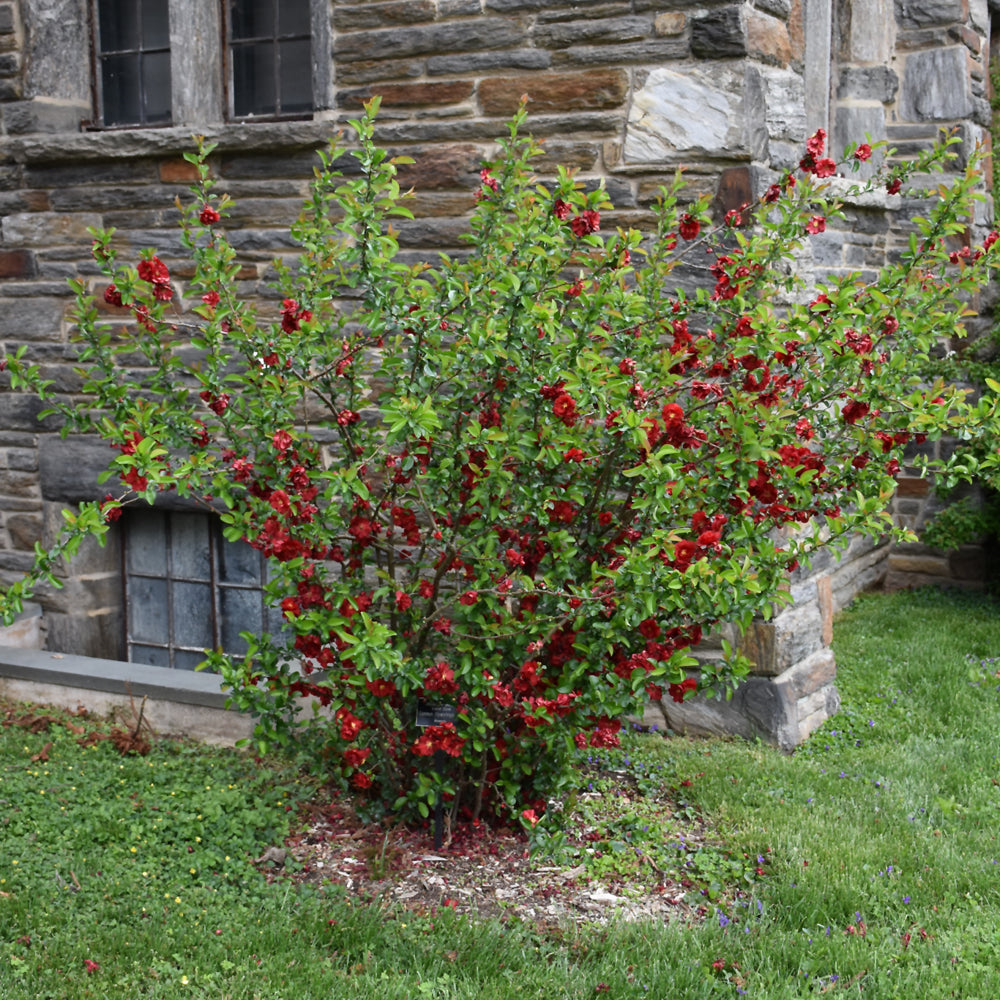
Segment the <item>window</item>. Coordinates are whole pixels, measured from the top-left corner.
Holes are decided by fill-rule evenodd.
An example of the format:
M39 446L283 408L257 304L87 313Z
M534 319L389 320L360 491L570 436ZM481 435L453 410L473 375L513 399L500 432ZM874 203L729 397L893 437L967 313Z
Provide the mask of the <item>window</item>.
M262 588L267 564L261 553L245 543L229 543L223 538L218 518L210 514L155 510L127 512L123 521L125 596L125 623L128 661L181 669L194 669L204 658L204 649L219 648L237 656L247 651L240 631L261 632L273 617L266 605Z
M257 116L276 117L298 116L310 113L313 107L311 17L311 0L229 0L230 115L239 119Z
M106 126L170 124L171 119L171 83L169 9L166 0L97 0L97 82L102 123Z
M330 59L331 33L329 0L92 0L93 80L97 127L191 126L195 128L228 120L248 121L311 117L314 110L330 107L332 84Z

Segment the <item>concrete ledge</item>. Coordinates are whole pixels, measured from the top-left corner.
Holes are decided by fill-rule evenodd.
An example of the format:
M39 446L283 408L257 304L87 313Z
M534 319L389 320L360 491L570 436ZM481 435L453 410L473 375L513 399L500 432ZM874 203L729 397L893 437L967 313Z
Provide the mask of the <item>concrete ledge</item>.
M80 705L99 714L127 715L146 697L144 716L157 733L186 736L211 743L230 745L253 733L253 721L249 717L225 707L226 698L219 676L82 656L0 646L0 696L13 700L33 701L73 709Z

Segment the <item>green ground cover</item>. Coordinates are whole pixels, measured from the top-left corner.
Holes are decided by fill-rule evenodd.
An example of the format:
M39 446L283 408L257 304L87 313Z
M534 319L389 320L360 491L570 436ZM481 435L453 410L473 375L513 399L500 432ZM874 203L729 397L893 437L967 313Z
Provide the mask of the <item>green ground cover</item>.
M47 712L18 708L0 731L0 996L7 1000L51 998L370 998L657 998L861 996L991 998L1000 994L1000 748L1000 607L981 596L922 591L913 594L863 597L836 623L835 644L844 709L791 757L747 742L664 740L657 735L630 735L615 765L626 768L644 794L612 819L595 815L620 841L652 852L665 867L677 835L678 809L657 839L657 800L682 781L687 808L711 819L721 843L693 855L691 899L708 913L697 925L537 926L517 920L478 923L446 911L415 914L352 901L339 892L265 881L250 861L283 836L313 787L289 768L263 765L244 755L158 740L148 756L122 756L109 740L79 745L95 723L65 715L27 727L12 723ZM595 875L607 875L607 853L588 862Z

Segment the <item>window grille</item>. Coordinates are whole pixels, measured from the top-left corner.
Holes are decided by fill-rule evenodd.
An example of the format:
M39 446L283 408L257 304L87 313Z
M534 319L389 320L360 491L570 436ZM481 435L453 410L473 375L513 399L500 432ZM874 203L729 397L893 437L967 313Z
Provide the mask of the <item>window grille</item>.
M219 649L237 656L246 652L246 644L239 634L243 630L259 634L275 615L269 613L262 588L266 575L266 561L260 552L245 543L232 543L224 540L218 518L210 514L152 511L127 511L123 520L123 548L127 658L131 662L191 670L204 660L204 649Z

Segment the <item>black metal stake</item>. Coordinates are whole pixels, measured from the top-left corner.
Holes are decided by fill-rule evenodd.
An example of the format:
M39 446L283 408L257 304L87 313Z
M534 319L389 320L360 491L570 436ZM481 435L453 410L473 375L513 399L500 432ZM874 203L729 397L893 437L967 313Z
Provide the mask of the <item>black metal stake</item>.
M434 814L434 848L439 851L441 850L443 841L443 813L442 796L438 794L435 805ZM434 766L439 775L442 774L445 764L445 756L444 752L440 750L436 750L434 754Z

